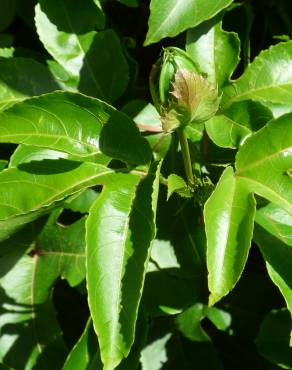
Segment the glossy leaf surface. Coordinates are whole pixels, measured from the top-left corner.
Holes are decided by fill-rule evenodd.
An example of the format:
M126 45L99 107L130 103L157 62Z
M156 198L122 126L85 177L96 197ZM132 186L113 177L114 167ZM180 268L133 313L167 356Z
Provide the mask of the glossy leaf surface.
M152 0L150 6L149 28L146 39L145 44L146 45L156 42L165 37L173 37L189 28L194 27L206 20L212 17L230 4L233 0L178 0L180 1L172 0L165 0L162 8L160 0Z
M271 279L274 283L279 289L283 296L285 300L290 313L292 313L292 294L291 290L292 278L291 270L292 266L291 259L291 247L281 240L274 236L268 233L263 227L256 225L255 229L254 238L255 241L258 245L265 260L268 272ZM274 226L280 226L281 228L281 223L275 223ZM290 236L292 236L291 227L290 228Z
M230 80L229 79L239 61L239 52L240 48L238 36L234 33L224 31L222 28L221 15L203 23L187 32L186 45L186 49L198 67L201 74L205 75L208 80L216 86L221 87Z
M281 241L289 246L292 246L292 214L279 207L272 203L271 203L257 210L255 219L258 224L262 227L268 232L273 235Z
M248 185L251 190L291 212L292 207L292 182L291 177L288 172L292 166L292 134L291 125L292 115L289 114L272 121L254 135L247 139L245 143L238 152L236 159L236 177L244 180Z
M114 369L129 352L134 340L135 324L148 260L150 253L150 246L155 234L155 215L158 186L158 176L154 173L142 179L141 175L129 174L116 174L108 179L102 192L92 207L90 211L86 226L87 230L87 283L89 295L89 304L94 326L98 336L102 360L104 364L104 369L109 370ZM110 295L107 291L110 286Z
M212 304L218 301L232 289L238 280L242 272L247 259L249 249L251 243L255 210L255 200L243 183L235 177L232 168L228 167L224 172L219 181L214 192L205 204L204 212L207 240L207 250L208 284L211 295L209 301Z
M102 126L109 118L113 114L114 109L100 101L77 94L57 92L36 98L33 98L19 104L0 114L0 141L18 143L48 148L65 152L73 155L86 156L98 154L104 156L100 153L99 144L99 138Z
M284 43L280 43L274 46L272 46L267 50L261 52L248 67L242 76L225 89L222 99L222 104L228 105L235 101L240 101L250 99L257 101L269 101L275 103L291 103L292 81L292 72L290 67L292 59L292 42L291 41Z

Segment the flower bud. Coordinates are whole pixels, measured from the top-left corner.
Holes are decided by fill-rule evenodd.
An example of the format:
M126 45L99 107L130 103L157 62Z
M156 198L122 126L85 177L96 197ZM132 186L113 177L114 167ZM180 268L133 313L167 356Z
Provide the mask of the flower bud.
M183 127L190 124L194 124L206 121L214 115L218 109L220 100L217 89L201 75L197 71L196 65L188 55L182 50L172 47L164 50L164 55L153 68L150 78L150 90L154 102L161 115L162 126L165 132L170 132L179 127Z

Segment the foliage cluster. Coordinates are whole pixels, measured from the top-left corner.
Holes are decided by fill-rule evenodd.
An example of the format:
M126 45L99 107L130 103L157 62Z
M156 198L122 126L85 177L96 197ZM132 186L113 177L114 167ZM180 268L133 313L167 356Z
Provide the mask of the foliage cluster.
M292 368L291 329L292 297L292 72L292 8L290 0L150 0L1 0L0 27L0 361L0 369L29 370L167 370L178 369L231 370Z

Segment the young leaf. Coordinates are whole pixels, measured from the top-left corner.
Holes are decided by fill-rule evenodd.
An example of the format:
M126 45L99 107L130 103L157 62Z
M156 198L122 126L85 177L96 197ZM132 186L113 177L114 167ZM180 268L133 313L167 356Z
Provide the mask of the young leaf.
M201 74L206 75L206 77L214 86L218 86L219 88L228 82L239 61L240 43L239 39L236 33L231 32L227 32L222 29L222 16L218 16L203 23L187 32L186 45L186 49L198 67Z
M102 182L106 176L113 171L103 166L92 163L84 163L62 160L57 161L53 160L45 160L40 162L32 162L28 164L24 164L19 168L11 168L0 172L0 201L1 205L0 214L0 240L5 239L18 229L27 223L39 217L41 213L48 212L50 206L70 195L76 193L82 189L95 185Z
M91 314L100 345L101 356L105 370L112 370L128 355L134 340L135 326L139 304L141 297L145 274L150 252L150 246L155 234L155 216L159 176L158 172L143 179L139 174L116 174L108 179L102 192L92 207L90 211L86 226L87 242L87 284L89 295L89 303Z
M178 69L175 75L175 79L173 83L173 90L172 95L176 98L176 102L174 104L174 108L181 116L186 125L190 123L196 123L205 121L215 114L219 106L219 101L217 89L201 76L193 72L191 72L185 69Z
M213 193L206 203L204 210L204 216L206 228L207 242L207 252L208 284L211 295L209 299L209 304L214 304L231 291L239 279L244 268L247 259L252 237L253 226L255 211L255 201L253 196L243 182L236 178L231 167L228 167L222 175Z
M67 0L41 0L36 7L36 26L40 39L48 51L59 64L65 68L75 79L75 83L81 92L97 97L110 102L119 97L124 91L128 82L128 66L122 50L120 42L118 37L114 31L109 29L98 33L94 31L96 26L103 28L104 24L104 20L100 18L100 9L90 0L83 1L83 0L74 1L73 5ZM100 50L106 50L106 53L100 53Z
M291 177L288 171L292 168L292 132L291 128L292 114L288 114L269 122L265 127L252 136L248 138L237 154L236 161L236 177L243 180L249 186L250 190L264 197L290 212L292 208L292 182Z
M187 198L192 197L192 194L190 189L186 183L183 178L175 174L171 174L168 178L167 181L168 181L167 185L168 183L167 201L173 193L176 192L181 196Z
M150 9L149 28L144 45L148 45L157 42L165 37L173 37L189 28L194 27L206 20L212 17L232 3L232 0L186 0L182 1L172 0L165 0L162 8L161 5L161 1L157 0L151 0Z
M261 52L247 68L242 76L224 89L222 100L222 105L229 105L233 102L251 99L255 101L267 101L275 103L291 103L292 83L292 72L290 67L292 62L292 40L272 46L267 50Z
M113 108L98 100L78 94L71 93L55 92L55 93L44 95L40 97L30 99L18 104L6 111L0 114L0 142L7 142L18 143L52 149L83 157L97 154L103 159L107 158L100 152L99 145L99 138L102 127L113 113L115 117L120 114Z
M58 85L49 71L46 67L33 59L23 58L0 58L0 110L6 109L14 104L27 98L28 97L39 95L58 89Z

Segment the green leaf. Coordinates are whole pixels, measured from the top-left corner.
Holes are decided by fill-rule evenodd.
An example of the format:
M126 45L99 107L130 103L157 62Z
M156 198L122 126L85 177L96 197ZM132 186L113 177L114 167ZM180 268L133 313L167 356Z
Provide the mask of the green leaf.
M244 268L247 259L252 237L253 226L255 211L255 201L253 196L246 187L244 183L235 177L232 168L228 166L222 175L213 193L206 203L204 210L204 216L206 228L207 242L207 252L208 284L211 295L209 299L210 304L214 304L231 291L239 279Z
M211 341L210 337L208 335L202 327L201 324L201 320L206 317L204 311L205 307L202 303L197 303L186 310L182 313L177 316L176 321L178 328L185 337L192 341L202 342L206 342Z
M107 175L113 172L104 166L92 163L84 163L62 160L57 161L53 160L45 160L40 162L32 162L28 164L24 164L18 168L11 168L0 172L0 240L5 239L26 223L30 222L40 216L41 213L48 212L53 204L63 199L67 196L78 192L82 189L101 183Z
M233 104L227 109L221 112L206 122L205 125L208 135L215 144L221 147L235 149L242 145L247 138L251 135L253 131L256 131L265 125L273 116L270 110L258 102L254 102L250 100L239 102Z
M43 65L34 60L26 58L0 58L0 110L3 110L18 102L23 100L28 97L39 95L56 90L58 86L48 69Z
M256 339L256 343L258 350L265 358L283 368L288 369L292 368L292 349L289 345L289 341L291 322L291 318L288 311L283 309L284 310L274 310L269 313L264 319L262 324L258 335Z
M0 344L0 361L16 369L39 370L54 368L60 368L64 360L65 346L62 339L62 334L56 319L53 306L49 298L50 289L56 277L55 271L50 269L50 265L43 263L41 257L35 254L31 256L24 254L27 247L22 240L26 233L21 233L21 241L12 239L1 244L0 275L1 291L0 295L2 307L0 327L1 331Z
M173 91L170 93L177 99L171 106L179 115L180 124L186 124L184 125L192 124L194 125L207 120L215 114L219 106L220 97L219 99L217 89L206 80L202 76L184 69L178 69L175 74L175 78L173 84ZM165 130L165 117L163 116L162 125Z
M230 326L231 322L231 315L224 311L215 307L209 307L201 303L197 303L190 307L182 313L178 315L176 319L176 323L180 331L189 339L193 341L202 342L209 342L212 340L209 336L201 326L201 321L206 317L220 330L226 330Z
M120 112L119 111L118 116L112 116L102 128L99 145L102 152L107 156L133 164L147 164L150 162L152 154L151 147L145 138L141 136L139 130L133 121L126 115Z
M116 174L108 179L101 194L91 208L87 221L87 284L89 295L89 303L91 314L100 345L101 356L105 370L112 370L128 355L134 340L135 324L144 281L147 264L150 253L150 246L155 234L155 218L159 176L158 171L157 174L150 174L143 179L138 174ZM107 293L110 286L110 294Z
M170 174L167 180L168 188L167 197L167 201L174 192L175 192L179 194L181 196L187 198L192 197L192 194L190 189L186 183L183 178L175 174Z
M53 149L59 151L82 157L98 155L100 160L107 162L106 156L100 152L99 145L99 138L102 127L112 115L114 120L121 115L111 107L100 101L78 94L70 93L56 92L30 99L18 104L4 112L0 113L0 142L7 142L18 143Z
M254 239L260 249L267 266L267 270L271 279L274 283L279 289L285 300L288 308L292 315L292 294L291 290L292 278L292 267L291 258L292 252L291 247L281 240L277 238L277 236L272 235L263 228L263 227L256 225L254 235ZM290 238L291 236L291 226L290 228ZM278 226L278 223L274 224ZM291 221L291 215L290 218Z
M192 58L198 67L200 73L205 76L215 86L221 87L228 82L239 61L240 46L240 42L237 34L232 32L227 32L222 29L222 14L212 19L203 23L187 32L186 45L186 50Z
M56 274L67 280L71 286L75 286L81 283L85 278L86 269L85 268L85 218L82 218L69 226L63 226L56 224L50 225L46 225L36 240L36 247L35 251L41 258L42 262L50 266L50 271L56 271Z
M69 354L63 367L62 370L70 370L74 369L83 370L88 370L88 367L92 362L94 356L98 356L97 354L98 348L98 344L96 336L93 329L92 321L90 318L87 323L84 331L78 341L73 348ZM102 365L100 360L96 359L94 360L99 364L95 364L95 370L102 370Z
M14 17L15 11L15 0L1 0L1 4L0 21L0 31L2 31L10 24Z
M292 168L292 132L291 128L292 114L288 114L269 122L265 127L252 136L248 138L238 152L236 159L236 177L243 180L251 190L290 212L292 208L292 181L288 171Z
M141 361L142 370L159 370L163 368L168 359L167 351L166 346L172 336L172 333L168 333L161 337L155 340L144 348L141 353L141 358L140 363Z
M222 100L222 105L229 105L233 102L251 99L255 101L269 101L275 103L291 103L292 85L292 72L290 66L292 62L292 40L272 46L267 50L261 52L248 67L242 76L224 89Z
M97 97L110 102L118 98L124 91L127 86L128 80L128 66L122 50L119 38L114 31L110 29L97 33L95 30L96 26L103 29L104 24L104 20L100 9L90 0L75 0L73 7L69 0L41 0L36 7L36 15L35 19L38 35L44 46L57 62L75 78L75 83L80 91L92 96ZM100 50L106 50L106 53L100 53Z
M117 0L121 3L130 7L137 7L139 6L139 2L138 1L140 0Z
M282 242L292 247L292 215L283 209L272 203L268 204L268 205L257 210L255 220L258 224L271 234L278 238Z
M74 212L84 213L88 213L89 210L93 203L99 195L95 190L91 189L87 189L83 190L78 194L68 198L68 199L64 201L64 208L72 210Z
M204 129L204 125L203 123L199 123L195 125L190 125L185 127L185 132L187 136L188 139L194 143L195 143L201 140L203 136Z
M151 0L150 8L149 29L146 38L145 45L157 42L165 37L173 37L189 28L194 27L206 20L212 17L232 3L232 0L186 0L182 1L170 0L165 0L162 8L161 5L161 1L157 0Z

